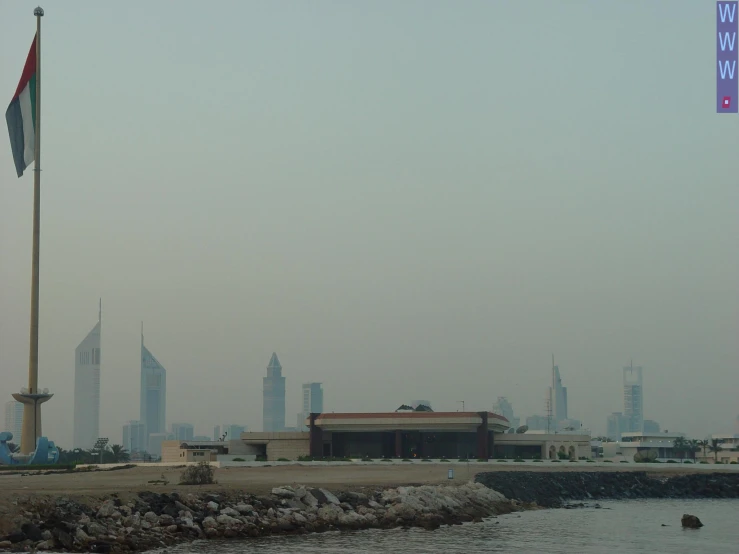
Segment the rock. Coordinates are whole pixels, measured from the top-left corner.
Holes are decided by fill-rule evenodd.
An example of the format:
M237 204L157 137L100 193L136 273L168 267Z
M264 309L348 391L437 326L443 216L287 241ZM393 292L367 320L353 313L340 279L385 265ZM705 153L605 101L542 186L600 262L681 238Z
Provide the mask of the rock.
M300 499L306 506L316 508L318 507L319 503L318 499L310 492L306 491L306 492Z
M144 520L149 523L153 526L157 525L159 522L159 516L155 513L151 511L144 513Z
M245 515L250 514L254 511L254 507L252 505L248 504L240 504L235 507L235 508L238 513L242 515Z
M306 488L302 486L298 486L294 491L295 493L295 497L300 500L300 499L304 498L307 493L308 495L308 492Z
M232 517L237 517L241 514L238 511L232 508L228 507L221 509L220 514L225 515Z
M120 512L118 512L114 503L107 500L99 509L97 513L97 518L101 519L104 518L111 518L115 517L120 518L121 516Z
M90 552L99 553L108 553L112 551L112 544L102 541L95 541L89 545Z
M82 528L77 528L75 532L75 540L83 544L85 544L91 540L90 536L86 534Z
M42 532L42 536L43 540L53 540L53 536L50 530L47 529Z
M91 522L85 527L87 527L86 531L90 536L95 537L99 537L107 534L107 528L95 522Z
M339 520L340 517L344 515L344 512L338 505L330 503L323 506L318 510L317 515L318 518L330 524L336 524Z
M202 525L203 529L206 530L210 528L216 528L218 525L215 519L211 517L207 517L203 520Z
M308 523L308 520L303 515L298 512L293 514L292 517L293 520L296 524L301 525Z
M687 528L697 529L702 527L703 525L699 518L697 516L688 514L684 514L681 519L682 527Z
M225 514L220 514L216 519L217 523L226 527L232 527L236 525L240 525L241 521Z
M166 531L173 534L177 532L179 529L180 528L176 525L170 525L166 527Z
M333 494L329 491L325 489L319 489L319 490L324 497L328 503L333 504L338 506L340 503L339 499Z
M277 487L272 489L272 494L280 498L295 498L295 491L285 488Z
M21 526L21 530L25 537L29 539L34 542L38 542L44 540L41 531L37 526L30 523L25 523Z
M35 547L38 550L46 551L54 548L54 541L52 540L46 540L37 544Z
M173 517L167 514L164 514L159 516L158 520L158 524L163 527L165 527L173 525L175 521Z
M0 541L0 548L6 549L11 548L13 543L11 541L7 540L2 540L4 541Z
M216 512L219 510L219 504L213 501L209 501L206 506L209 511Z
M349 511L339 516L338 521L339 525L346 527L355 528L359 528L363 527L366 522L365 517L353 511Z

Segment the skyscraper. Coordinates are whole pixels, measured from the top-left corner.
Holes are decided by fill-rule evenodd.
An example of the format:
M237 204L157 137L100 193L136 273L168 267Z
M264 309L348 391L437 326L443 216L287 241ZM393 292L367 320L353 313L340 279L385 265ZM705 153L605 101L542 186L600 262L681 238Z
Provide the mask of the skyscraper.
M101 352L101 305L100 303L99 318L97 323L75 350L74 405L74 417L73 442L74 448L91 449L95 444L99 436L100 406L100 374Z
M144 339L142 330L141 343L141 372L140 395L140 422L144 424L147 449L150 435L166 433L165 415L166 411L166 370L144 345Z
M189 441L193 440L194 432L194 427L192 424L184 423L171 423L171 433L174 438L173 440L185 441Z
M512 405L506 397L499 396L496 403L493 405L492 412L504 416L509 421L510 427L515 428L519 427L520 418L515 417Z
M642 366L634 367L633 362L628 366L623 368L624 408L624 415L627 419L630 432L639 432L643 431L644 420L643 415L643 397L642 370Z
M147 441L145 433L145 427L143 423L139 421L133 420L123 426L122 446L131 454L143 452L147 450Z
M296 428L299 430L306 430L305 420L308 419L311 413L323 413L323 394L322 383L313 383L306 383L302 385L302 410L298 415Z
M14 443L19 445L22 431L23 415L23 404L14 400L12 400L5 403L5 426L3 430L12 433Z
M282 368L275 352L273 352L267 367L267 376L263 378L263 432L273 432L280 431L285 428L285 377L282 376Z
M562 382L559 371L559 367L554 364L554 356L552 356L552 385L549 389L549 403L553 422L558 423L568 419L567 400L567 388L562 386Z

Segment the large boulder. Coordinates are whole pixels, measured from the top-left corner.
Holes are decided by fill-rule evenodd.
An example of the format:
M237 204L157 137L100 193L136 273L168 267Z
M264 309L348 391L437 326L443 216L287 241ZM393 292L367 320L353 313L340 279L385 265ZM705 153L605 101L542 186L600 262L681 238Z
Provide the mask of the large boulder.
M684 514L681 519L682 527L687 528L697 529L702 527L703 525L699 518L697 516L688 514Z

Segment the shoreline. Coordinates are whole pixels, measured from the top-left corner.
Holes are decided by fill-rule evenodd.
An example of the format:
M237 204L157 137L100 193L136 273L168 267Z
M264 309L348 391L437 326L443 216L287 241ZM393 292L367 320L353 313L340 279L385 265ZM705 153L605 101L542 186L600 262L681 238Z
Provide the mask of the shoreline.
M605 468L582 464L531 467L491 463L469 463L470 472L457 464L453 480L448 479L449 464L430 463L406 465L322 466L289 465L218 469L215 474L216 484L199 486L177 485L182 468L134 467L127 469L55 473L0 475L0 551L18 548L75 552L139 552L202 539L228 539L352 529L420 527L431 530L446 525L480 521L491 516L526 509L557 507L570 500L594 500L610 498L739 498L739 471L697 471L693 468L653 466L648 470L619 466Z

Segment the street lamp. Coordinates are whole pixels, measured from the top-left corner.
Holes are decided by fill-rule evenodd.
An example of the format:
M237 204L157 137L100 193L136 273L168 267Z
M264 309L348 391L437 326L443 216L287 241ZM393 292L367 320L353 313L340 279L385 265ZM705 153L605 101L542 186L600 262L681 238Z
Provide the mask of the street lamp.
M94 449L99 449L100 453L100 463L102 466L103 462L103 456L104 450L110 439L106 438L98 438L94 446Z

